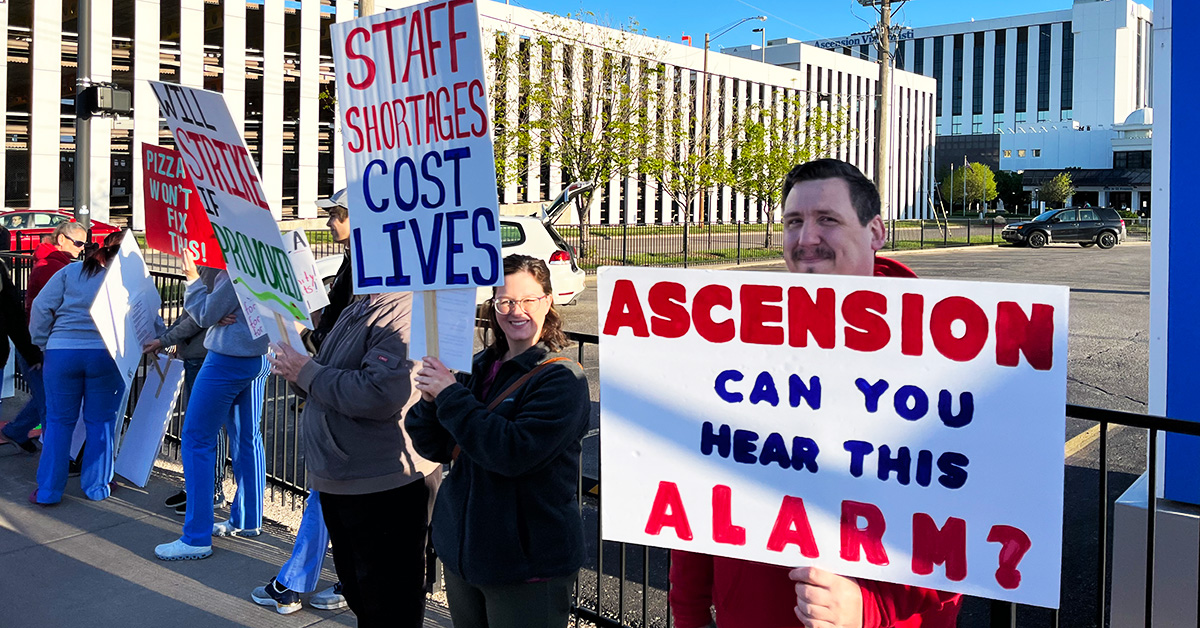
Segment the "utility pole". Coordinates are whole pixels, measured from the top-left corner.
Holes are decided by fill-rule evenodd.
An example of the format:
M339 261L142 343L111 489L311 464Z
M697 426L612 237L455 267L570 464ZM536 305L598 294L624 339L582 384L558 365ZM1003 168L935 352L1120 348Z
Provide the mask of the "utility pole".
M88 0L78 0L77 19L77 74L75 99L77 110L75 123L74 196L74 220L90 231L91 224L90 213L90 160L91 156L90 111L81 115L80 107L83 100L83 92L90 86L91 70L90 38L92 2Z
M881 213L885 216L890 216L888 205L889 194L888 190L889 138L891 77L890 73L891 59L891 8L892 0L858 0L862 5L876 7L880 16L877 28L878 34L877 48L879 53L878 105L876 115L875 159L876 183L880 195L881 205Z

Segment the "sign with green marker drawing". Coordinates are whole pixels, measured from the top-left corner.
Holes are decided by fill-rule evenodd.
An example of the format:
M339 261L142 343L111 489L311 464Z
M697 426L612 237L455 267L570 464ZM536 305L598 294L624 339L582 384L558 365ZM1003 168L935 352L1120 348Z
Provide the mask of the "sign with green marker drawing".
M195 185L225 259L231 279L243 286L265 307L290 316L303 323L308 321L309 315L297 276L285 248L282 236L266 200L257 166L250 154L221 94L174 84L151 81L151 85L190 176Z

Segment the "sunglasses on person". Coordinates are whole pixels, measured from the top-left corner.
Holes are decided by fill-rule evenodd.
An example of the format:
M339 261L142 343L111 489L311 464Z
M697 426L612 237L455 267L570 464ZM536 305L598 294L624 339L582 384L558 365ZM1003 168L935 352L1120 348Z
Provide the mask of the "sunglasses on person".
M527 314L532 312L542 300L548 298L549 295L543 295L539 297L530 297L518 300L508 299L493 299L493 306L497 313L505 315L511 313L515 305L519 304L522 310Z

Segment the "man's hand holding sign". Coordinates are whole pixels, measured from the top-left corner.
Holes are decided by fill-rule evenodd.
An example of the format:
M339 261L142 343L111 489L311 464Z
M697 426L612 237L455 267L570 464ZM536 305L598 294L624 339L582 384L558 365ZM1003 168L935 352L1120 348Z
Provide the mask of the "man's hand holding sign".
M791 274L602 268L600 279L602 469L607 494L601 520L606 539L673 548L671 601L679 628L705 626L714 601L721 628L803 624L809 627L954 626L960 592L1050 607L1058 606L1063 472L1059 442L1064 425L1067 294L1064 288L870 278L915 276L900 264L874 256L886 239L875 187L850 165L825 159L793 169L784 191L785 257ZM713 586L740 589L713 597ZM1018 388L1029 393L1016 398L1005 391Z

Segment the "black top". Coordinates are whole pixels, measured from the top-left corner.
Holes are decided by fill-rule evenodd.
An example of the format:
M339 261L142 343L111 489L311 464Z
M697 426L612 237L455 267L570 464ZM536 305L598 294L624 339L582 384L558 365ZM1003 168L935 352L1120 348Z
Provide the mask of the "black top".
M42 362L42 352L37 346L33 345L26 322L23 301L11 279L8 267L0 260L0 371L7 362L10 350L7 339L11 339L16 348L31 366Z
M540 344L502 364L484 399L479 396L492 361L489 350L476 355L471 375L458 374L458 382L446 388L434 402L419 401L408 413L405 423L417 453L435 462L450 462L456 444L462 450L438 493L432 522L434 547L446 567L470 583L478 585L510 584L574 574L583 563L583 533L576 492L581 440L587 430L590 402L586 377L576 362L567 360L548 365L489 412L486 405L539 363L559 356Z

